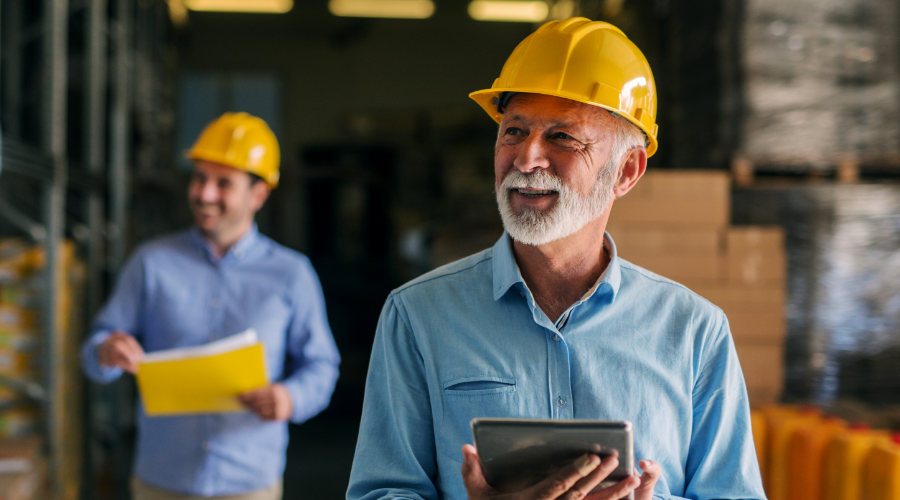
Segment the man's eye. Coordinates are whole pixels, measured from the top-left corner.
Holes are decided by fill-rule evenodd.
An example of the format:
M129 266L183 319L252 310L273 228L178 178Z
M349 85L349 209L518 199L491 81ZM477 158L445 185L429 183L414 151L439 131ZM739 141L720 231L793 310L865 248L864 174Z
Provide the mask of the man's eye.
M566 140L573 139L573 137L565 133L561 132L558 132L552 135L553 138Z
M522 135L522 130L518 128L514 127L507 128L505 134L508 135Z

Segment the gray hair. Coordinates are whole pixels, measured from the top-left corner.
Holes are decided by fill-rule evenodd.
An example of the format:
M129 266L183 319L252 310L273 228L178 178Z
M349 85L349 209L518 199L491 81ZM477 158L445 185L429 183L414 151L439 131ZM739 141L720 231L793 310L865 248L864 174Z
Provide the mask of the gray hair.
M616 168L628 152L635 148L641 147L646 148L649 142L644 132L619 114L611 111L607 111L616 119L616 131L614 141L610 153L610 160L615 160Z

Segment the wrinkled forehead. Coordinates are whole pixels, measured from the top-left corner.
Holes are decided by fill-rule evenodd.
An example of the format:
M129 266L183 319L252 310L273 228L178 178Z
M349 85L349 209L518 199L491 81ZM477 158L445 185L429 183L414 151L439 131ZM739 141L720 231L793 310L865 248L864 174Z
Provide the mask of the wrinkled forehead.
M603 108L559 97L540 94L524 93L516 93L506 101L501 124L519 123L530 126L535 126L539 125L544 128L570 126L593 129L598 133L608 132L612 133L615 129L615 118Z
M513 119L531 121L535 120L550 121L581 121L599 123L612 120L612 116L603 108L556 96L521 92L511 95L506 102L503 117L504 121Z

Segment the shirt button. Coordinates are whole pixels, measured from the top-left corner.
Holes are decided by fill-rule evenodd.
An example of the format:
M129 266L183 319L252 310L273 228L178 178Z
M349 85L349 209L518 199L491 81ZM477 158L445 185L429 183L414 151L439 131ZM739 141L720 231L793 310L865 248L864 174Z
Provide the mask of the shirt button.
M210 449L210 445L208 441L203 441L201 445L204 450L208 450Z
M565 398L561 397L559 397L557 401L557 405L560 407L562 407L566 406L567 402Z
M213 308L215 308L217 309L221 307L221 300L219 299L213 299L211 304Z
M554 341L559 342L561 341L561 336L559 334L555 334L553 338Z

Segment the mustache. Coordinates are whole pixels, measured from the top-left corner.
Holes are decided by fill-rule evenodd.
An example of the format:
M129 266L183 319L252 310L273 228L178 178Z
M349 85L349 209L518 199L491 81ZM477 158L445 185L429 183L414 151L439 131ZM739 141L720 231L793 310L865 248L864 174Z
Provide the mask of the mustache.
M551 190L559 192L564 188L564 184L560 178L544 170L540 170L532 174L525 174L518 170L512 170L501 183L501 188L507 190L524 188L544 190Z

